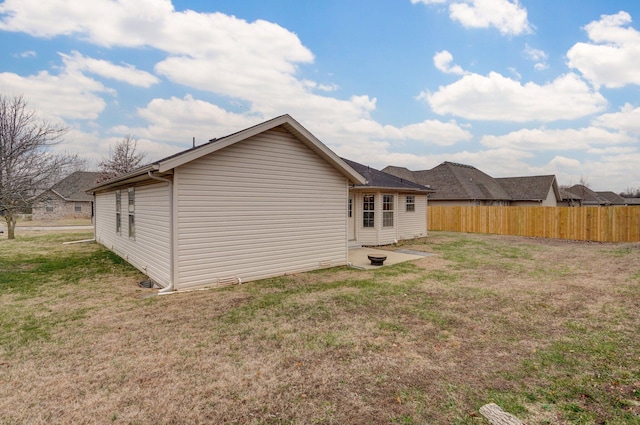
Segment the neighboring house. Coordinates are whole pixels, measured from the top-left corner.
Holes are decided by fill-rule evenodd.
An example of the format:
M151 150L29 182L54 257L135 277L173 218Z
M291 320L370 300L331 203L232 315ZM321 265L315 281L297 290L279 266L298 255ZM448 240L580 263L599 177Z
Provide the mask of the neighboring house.
M95 185L97 180L101 174L100 172L94 172L76 171L58 182L49 189L40 194L34 199L32 207L32 216L34 220L46 220L68 218L91 218L93 215L93 197L85 192L86 190Z
M560 189L561 200L558 204L558 206L566 206L571 207L578 206L582 206L582 198L579 196L572 193L565 189Z
M624 199L625 201L625 205L632 206L640 206L640 198L631 198L625 197Z
M595 192L600 198L604 199L609 202L609 205L616 206L622 206L627 205L627 204L624 198L615 193L611 191L597 191L599 192Z
M287 114L252 127L158 161L127 174L111 179L90 189L96 199L95 234L96 240L125 259L168 291L233 284L275 276L348 264L348 202L350 185L364 185L366 179Z
M611 202L594 191L583 185L579 184L569 187L567 191L581 198L583 206L607 206L611 205Z
M432 192L430 188L410 181L343 158L346 163L366 179L366 183L354 185L350 190L348 208L348 239L352 245L363 245L367 246L391 244L401 240L417 238L427 235L427 193Z
M444 162L430 170L411 171L403 167L388 166L381 171L420 184L429 186L435 191L429 195L429 203L434 206L505 205L510 204L512 198L494 178L472 166L450 162Z
M511 196L510 206L548 206L555 207L562 199L559 188L554 175L544 175L542 176L532 176L518 177L496 178L497 183Z

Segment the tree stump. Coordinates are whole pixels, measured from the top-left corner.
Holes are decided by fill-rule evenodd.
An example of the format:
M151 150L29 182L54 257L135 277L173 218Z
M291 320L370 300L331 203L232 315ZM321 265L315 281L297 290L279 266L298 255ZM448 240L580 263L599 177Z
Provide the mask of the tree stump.
M489 403L482 406L479 410L480 414L484 416L492 425L524 425L524 423L514 416L504 411L497 405L493 403Z

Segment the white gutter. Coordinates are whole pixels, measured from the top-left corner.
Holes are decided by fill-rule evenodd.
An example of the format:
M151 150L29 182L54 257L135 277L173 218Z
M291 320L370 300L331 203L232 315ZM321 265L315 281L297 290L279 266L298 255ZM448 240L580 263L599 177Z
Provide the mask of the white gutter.
M170 249L169 272L170 279L168 285L158 291L159 295L171 293L174 291L174 226L173 193L173 182L172 180L156 176L151 173L154 171L148 171L148 176L152 179L168 183L169 185L169 218L170 224L169 243Z

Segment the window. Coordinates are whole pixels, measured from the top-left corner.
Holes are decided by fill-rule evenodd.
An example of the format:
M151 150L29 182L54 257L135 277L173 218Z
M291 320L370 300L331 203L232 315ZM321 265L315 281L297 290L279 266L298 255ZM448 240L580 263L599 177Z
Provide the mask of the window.
M348 218L352 218L353 214L353 198L351 197L349 197L348 204Z
M75 212L82 212L82 202L75 202Z
M120 190L116 190L115 194L116 212L116 233L121 234L121 192Z
M394 195L383 195L383 227L394 227L394 218L393 214L394 204Z
M52 200L51 199L47 199L45 203L45 211L48 212L53 212L54 209Z
M365 194L363 197L363 227L367 228L371 228L375 227L374 213L375 209L375 195L371 194Z
M407 195L406 198L406 212L414 212L415 210L415 195Z
M135 189L132 187L128 189L128 213L129 221L128 219L129 235L130 238L135 238Z

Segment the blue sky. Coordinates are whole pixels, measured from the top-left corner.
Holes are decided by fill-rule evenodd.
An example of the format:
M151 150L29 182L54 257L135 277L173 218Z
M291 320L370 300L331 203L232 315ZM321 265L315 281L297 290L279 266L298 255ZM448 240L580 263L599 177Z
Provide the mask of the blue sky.
M109 0L5 0L0 3L0 91L7 95L22 94L45 119L64 122L71 130L57 149L85 156L93 167L127 133L136 137L151 161L190 147L194 136L199 144L287 112L340 155L378 168L393 165L426 170L448 160L472 165L495 177L555 174L562 185L586 181L593 189L619 191L640 187L640 24L640 3L635 0L401 0L247 1Z

